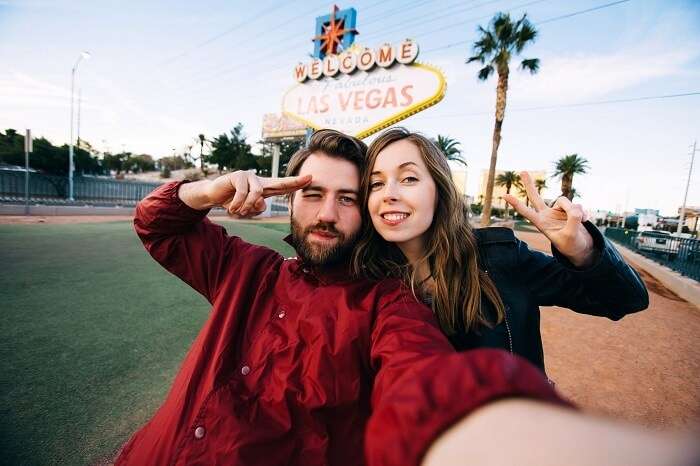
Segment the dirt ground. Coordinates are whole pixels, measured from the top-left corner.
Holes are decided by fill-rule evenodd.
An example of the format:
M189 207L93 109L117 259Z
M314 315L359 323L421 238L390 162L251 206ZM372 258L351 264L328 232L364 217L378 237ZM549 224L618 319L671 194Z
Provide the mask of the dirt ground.
M541 323L547 372L562 393L586 411L610 415L654 427L678 427L700 422L700 354L698 350L700 331L700 309L678 297L647 273L639 272L649 289L650 305L647 310L627 316L616 323L604 318L580 315L566 309L543 306ZM549 241L541 234L518 232L518 236L532 247L550 253Z
M650 307L645 311L628 316L617 322L602 318L580 315L566 309L551 307L542 308L542 333L548 374L562 393L586 411L614 416L652 427L679 427L700 421L700 354L698 347L700 332L700 309L676 296L649 274L641 272L650 294ZM132 217L109 216L27 217L0 216L0 224L67 223L111 221L131 221ZM533 248L549 253L549 241L539 233L517 232ZM252 220L252 222L288 222L288 217L277 217L272 219Z

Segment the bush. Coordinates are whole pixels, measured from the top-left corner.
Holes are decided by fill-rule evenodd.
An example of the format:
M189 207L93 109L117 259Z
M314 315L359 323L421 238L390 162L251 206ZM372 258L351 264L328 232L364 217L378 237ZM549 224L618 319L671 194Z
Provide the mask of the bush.
M171 177L171 171L169 167L168 166L164 166L161 172L161 178L167 179Z

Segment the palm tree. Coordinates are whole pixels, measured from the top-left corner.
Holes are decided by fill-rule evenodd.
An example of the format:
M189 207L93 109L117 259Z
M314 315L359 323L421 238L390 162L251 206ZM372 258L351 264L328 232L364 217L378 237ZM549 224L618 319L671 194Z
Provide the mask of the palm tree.
M571 188L570 195L571 193L571 200L572 200L577 197L581 198L582 196L575 188Z
M524 13L521 19L513 22L508 13L497 13L492 20L487 30L479 25L478 30L480 37L473 45L474 55L468 59L466 63L477 62L485 66L478 71L478 79L485 81L496 71L498 77L495 122L493 133L491 158L486 190L486 195L481 225L485 226L489 225L498 148L501 140L501 131L505 112L508 83L510 69L509 64L512 57L520 54L527 45L535 40L537 32ZM528 70L532 75L539 70L539 58L522 60L520 65L523 70Z
M521 185L517 187L519 196L522 197L524 197L526 201L526 206L529 206L529 197L528 197L526 188L522 185Z
M202 172L206 171L205 170L204 166L203 151L203 147L206 140L204 134L199 134L198 137L200 144L200 167Z
M547 188L546 180L543 178L541 179L536 179L535 182L535 186L539 195L541 195L541 192L542 190Z
M505 171L505 172L497 176L495 180L495 184L502 187L506 187L506 193L510 195L510 191L513 186L520 188L522 187L521 177L516 172L512 171ZM508 205L506 201L505 206L505 219L508 219ZM483 213L482 216L483 219Z
M461 154L461 150L457 147L461 144L454 139L447 136L438 135L436 140L434 141L437 147L443 152L446 157L448 161L452 161L457 162L463 164L466 168L467 164Z
M570 200L573 200L572 187L573 178L574 174L583 174L587 172L588 168L588 162L585 158L581 157L577 154L570 154L561 158L555 162L555 172L553 177L561 176L561 195L566 197Z

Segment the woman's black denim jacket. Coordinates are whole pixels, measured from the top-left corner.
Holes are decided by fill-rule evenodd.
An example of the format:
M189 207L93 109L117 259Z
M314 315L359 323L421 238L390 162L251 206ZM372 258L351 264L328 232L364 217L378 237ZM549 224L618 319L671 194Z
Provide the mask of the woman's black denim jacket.
M625 262L619 253L591 222L583 223L592 236L597 253L594 265L584 269L577 269L552 246L553 257L537 251L531 251L526 243L517 239L512 230L505 228L488 228L475 230L478 243L481 267L493 280L505 305L506 319L491 329L484 326L466 333L463 326L449 339L458 351L481 347L493 347L508 350L529 360L544 371L544 360L540 330L540 306L558 306L571 309L579 313L606 317L612 320L619 320L625 315L645 309L649 303L647 290L639 275ZM494 311L488 302L481 300L488 314L493 315Z

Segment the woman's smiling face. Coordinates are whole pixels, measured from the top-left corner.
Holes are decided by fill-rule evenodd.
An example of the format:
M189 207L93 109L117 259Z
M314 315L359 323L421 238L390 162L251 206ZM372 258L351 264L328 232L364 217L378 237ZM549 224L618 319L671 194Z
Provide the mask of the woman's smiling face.
M436 207L437 188L424 162L417 146L411 141L404 139L390 144L379 153L370 174L370 190L368 200L368 208L373 225L379 234L387 241L396 243L406 255L407 249L415 251L424 247L424 235L431 226Z

